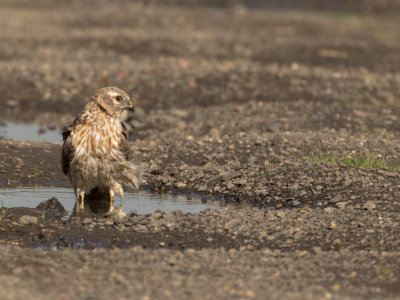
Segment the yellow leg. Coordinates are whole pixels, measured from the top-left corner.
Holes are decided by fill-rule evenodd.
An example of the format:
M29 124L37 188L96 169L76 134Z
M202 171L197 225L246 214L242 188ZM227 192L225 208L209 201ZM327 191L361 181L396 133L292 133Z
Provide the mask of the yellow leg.
M121 199L121 204L120 206L116 208L116 215L121 218L126 217L126 213L123 211L124 201L124 197L122 194Z
M83 192L82 191L79 195L79 204L80 208L84 208L84 197L85 193Z
M109 211L112 212L114 207L114 195L115 195L113 190L109 190L110 200L110 207Z

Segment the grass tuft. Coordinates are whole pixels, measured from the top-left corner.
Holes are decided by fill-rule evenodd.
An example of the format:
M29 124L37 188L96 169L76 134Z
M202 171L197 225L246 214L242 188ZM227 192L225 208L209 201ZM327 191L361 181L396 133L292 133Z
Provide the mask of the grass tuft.
M329 151L325 153L324 153L320 151L317 153L313 153L309 156L304 157L305 160L313 163L314 164L319 164L326 163L335 164L337 161L337 153L335 152L331 152Z
M345 165L352 167L361 168L373 168L375 169L386 168L390 170L394 170L396 171L400 170L400 165L394 163L390 160L383 158L385 157L379 158L360 153L356 152L358 153L350 154L346 155L346 156L341 162Z
M383 157L379 157L371 156L358 152L350 153L346 155L342 160L337 157L337 152L333 152L329 151L325 153L320 151L307 156L303 156L304 160L311 162L314 164L321 164L326 163L331 164L340 163L350 167L372 169L380 169L385 168L394 171L400 171L400 164L397 164L390 160Z
M31 175L36 177L40 175L41 173L39 166L35 164L33 168L32 167L32 172L34 173Z

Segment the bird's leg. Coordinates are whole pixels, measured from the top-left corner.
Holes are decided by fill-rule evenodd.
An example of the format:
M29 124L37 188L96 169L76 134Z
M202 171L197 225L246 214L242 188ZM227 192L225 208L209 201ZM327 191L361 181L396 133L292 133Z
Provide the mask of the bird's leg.
M80 208L84 208L84 195L85 195L84 191L83 191L79 193L79 204Z
M118 217L122 218L126 216L126 214L127 213L123 212L124 201L124 197L122 194L121 199L121 203L119 207L117 207L116 212L118 216Z
M111 189L109 190L110 200L110 205L109 212L112 212L114 207L114 195L115 195L113 190Z
M85 192L83 191L79 188L75 188L75 194L77 198L77 203L79 206L79 208L83 209L84 207L84 198Z

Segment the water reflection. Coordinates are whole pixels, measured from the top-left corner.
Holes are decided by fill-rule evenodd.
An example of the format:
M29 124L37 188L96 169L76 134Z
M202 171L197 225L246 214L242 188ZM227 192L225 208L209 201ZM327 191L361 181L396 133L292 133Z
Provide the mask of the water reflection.
M18 188L12 188L0 189L0 205L7 207L36 207L42 202L53 197L57 198L64 208L71 213L77 214L79 209L84 212L91 212L91 214L115 213L122 212L128 214L134 211L141 215L155 212L157 210L162 210L168 213L172 211L180 210L184 213L197 213L207 208L214 209L220 208L220 204L215 202L202 203L200 198L194 197L189 198L185 195L163 194L156 194L149 191L142 190L138 192L129 190L125 192L125 197L122 199L117 196L115 203L111 203L108 195L100 195L85 197L85 199L83 207L76 207L75 195L72 188L38 187L22 187Z
M102 216L113 213L119 216L126 216L126 213L123 212L123 199L120 200L120 205L114 209L114 202L108 193L102 193L97 191L87 195L86 194L84 201L76 200L74 206L71 216L74 217L81 217L79 218L89 217Z

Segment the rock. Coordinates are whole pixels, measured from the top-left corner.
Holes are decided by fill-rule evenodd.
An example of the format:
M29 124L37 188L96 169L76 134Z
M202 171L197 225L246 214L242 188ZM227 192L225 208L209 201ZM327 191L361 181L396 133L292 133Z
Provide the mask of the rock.
M326 207L325 209L324 207L324 212L330 214L334 212L335 210L335 208L331 207Z
M22 224L26 225L31 224L37 224L38 222L37 217L26 215L22 216L21 216L19 220L19 223Z
M87 225L85 224L89 224L94 220L91 218L85 217L82 222L82 224Z
M339 209L343 209L347 206L347 202L339 202L337 203L336 204L336 205Z
M332 229L336 229L337 227L336 223L333 221L331 221L330 224L329 228Z
M315 245L312 249L315 254L321 254L322 253L322 249L320 247L316 246Z
M176 185L176 187L182 189L180 188L185 188L186 186L187 185L183 182L177 182Z
M199 192L203 191L207 191L207 186L203 185L202 185L200 187L199 185L198 191L201 191Z
M55 211L65 213L67 212L63 206L58 200L57 198L53 197L49 199L40 203L36 208L41 210L50 211Z
M227 185L227 189L230 190L234 188L234 185L230 180Z
M336 203L341 201L342 199L343 198L339 195L337 195L335 196L328 201L331 203Z
M279 211L275 214L280 218L284 218L285 216L285 212L280 210L281 211Z
M376 204L369 200L370 201L368 201L361 207L365 210L372 210L376 208Z
M216 128L212 128L210 131L210 133L211 135L216 137L220 136L220 133L218 129Z
M238 183L241 185L246 185L247 184L247 180L243 178L244 179L240 179Z

